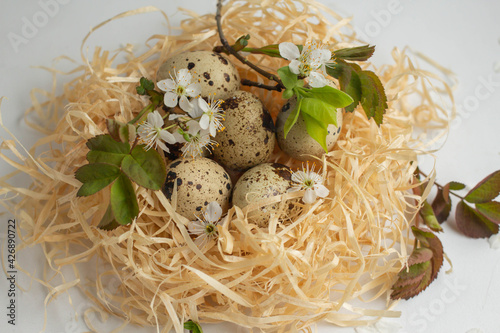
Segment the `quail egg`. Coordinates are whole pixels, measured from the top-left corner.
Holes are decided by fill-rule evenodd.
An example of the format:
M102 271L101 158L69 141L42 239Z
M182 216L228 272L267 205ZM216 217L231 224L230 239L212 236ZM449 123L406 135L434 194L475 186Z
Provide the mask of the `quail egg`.
M274 149L276 139L274 133L275 129L273 120L259 99L254 95L245 91L238 91L230 98L225 100L222 106L225 112L224 131L218 133L215 140L220 144L213 151L216 160L228 168L238 170L244 170L267 161Z
M167 167L167 176L166 181L162 190L167 198L171 200L173 193L175 183L177 186L177 212L190 220L196 219L196 214L199 214L210 202L215 201L219 204L224 212L228 210L231 195L232 185L229 175L221 166L211 159L200 157L194 159L184 158L173 161Z
M193 76L193 82L199 82L201 86L201 96L207 98L211 95L215 95L216 98L223 99L229 98L240 86L240 76L235 66L223 55L209 51L192 51L179 54L170 58L164 63L160 67L157 74L157 82L171 77L175 78L176 72L181 69L188 69Z
M286 138L284 136L284 131L285 123L288 117L296 107L296 97L292 97L283 107L277 118L276 128L277 126L277 139L279 147L287 154L294 159L305 161L314 159L310 155L320 158L325 152L321 145L310 136L307 131L305 122L300 114L297 121L290 130ZM333 149L341 131L343 119L342 109L337 109L337 120L338 126L331 124L327 127L328 133L326 139L326 143L328 150Z
M239 179L235 185L232 199L233 204L241 208L264 199L283 194L292 186L291 181L292 172L290 168L284 165L277 163L265 163L254 167L243 174ZM274 204L262 207L261 210L262 213L255 211L250 213L249 217L257 215L256 222L261 226L266 226L271 213L279 213L282 207L281 203L274 203Z

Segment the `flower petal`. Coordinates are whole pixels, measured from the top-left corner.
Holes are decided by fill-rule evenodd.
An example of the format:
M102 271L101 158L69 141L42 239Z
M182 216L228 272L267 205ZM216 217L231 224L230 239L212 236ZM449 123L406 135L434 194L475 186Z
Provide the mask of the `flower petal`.
M169 144L173 144L177 141L176 140L174 136L174 135L166 130L161 130L160 133L160 137L161 139Z
M208 115L204 114L203 114L200 119L199 124L202 129L208 129L210 124L210 119Z
M328 196L329 195L329 191L325 186L321 184L316 184L318 185L314 185L314 191L318 197L319 197L323 198Z
M168 153L169 151L169 149L162 141L158 140L157 139L156 143L158 146L159 147L164 151Z
M171 79L167 79L157 82L157 84L158 88L161 90L166 92L171 91L175 91L176 87L176 83Z
M200 108L203 112L205 112L209 109L209 105L208 104L204 99L200 97L199 99L198 97L198 104Z
M149 112L147 119L150 124L155 128L162 128L164 124L164 121L160 113L156 110L150 113Z
M279 49L280 55L284 58L288 60L292 60L296 59L300 57L300 52L298 47L294 44L290 42L284 42L279 44Z
M297 60L292 60L289 65L290 71L295 74L300 74L300 68L301 62Z
M192 74L186 69L180 69L177 73L177 81L178 85L183 86L181 87L187 88L191 82L192 80Z
M166 92L164 96L164 101L165 105L169 107L173 107L177 106L178 99L178 95L173 92Z
M209 123L209 131L211 136L214 137L215 137L217 133L217 129L215 124L216 123L213 122Z
M196 135L199 132L201 128L198 122L193 120L191 120L186 123L186 124L189 128L187 132L192 135Z
M201 92L201 85L198 83L190 83L186 88L186 94L191 97L197 97Z
M317 72L311 72L309 76L309 85L314 88L320 88L325 86L328 84L328 80L321 74Z
M222 215L222 209L218 202L214 201L211 201L207 206L205 212L205 216L207 220L208 221L213 223L219 221Z
M305 193L303 198L303 202L307 204L311 204L315 202L316 198L317 197L315 192L313 189L309 188L310 189L307 189Z
M193 104L189 102L188 98L185 96L181 96L179 101L179 105L183 111L190 112L193 108Z
M200 98L190 103L192 105L192 109L188 111L187 111L190 117L193 118L197 118L203 115L203 111L199 104L200 100Z

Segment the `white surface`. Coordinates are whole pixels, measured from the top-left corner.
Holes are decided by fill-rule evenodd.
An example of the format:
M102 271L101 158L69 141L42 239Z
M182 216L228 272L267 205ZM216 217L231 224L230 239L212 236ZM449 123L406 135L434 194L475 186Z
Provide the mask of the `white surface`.
M458 179L472 186L486 175L500 167L500 139L498 107L500 103L500 75L493 72L494 64L500 61L500 24L497 17L500 10L500 3L488 0L474 1L455 0L345 1L321 0L344 16L354 15L354 24L369 43L377 45L375 61L379 65L390 61L390 52L394 46L403 47L407 45L424 53L456 73L460 81L455 97L459 108L459 120L455 122L445 147L437 153L436 167L440 183ZM5 123L28 148L39 136L20 121L23 111L30 106L29 91L35 87L50 89L51 76L46 72L29 67L50 65L53 58L63 54L79 60L80 42L91 27L121 12L147 4L156 6L169 13L172 24L176 25L182 17L176 8L182 6L202 14L215 11L215 0L175 0L139 2L130 0L124 1L59 1L59 8L44 23L43 9L39 1L3 0L0 15L0 96L9 97L2 103L2 113ZM435 282L423 293L412 300L399 303L396 309L402 311L402 318L387 320L401 327L400 332L475 332L498 333L498 296L500 292L500 250L491 250L487 240L469 240L459 234L453 223L444 224L445 232L440 237L454 265L454 272L448 276L443 272L450 267L446 262ZM142 44L153 33L167 33L161 14L152 13L115 22L102 29L89 40L90 51L96 44L112 50L124 43ZM46 291L35 282L30 291L17 295L17 325L14 329L6 323L7 289L5 278L0 278L0 332L39 332L43 326L43 303ZM46 332L83 332L87 330L81 319L73 321L74 311L68 304L68 298L62 295L49 305ZM29 271L39 270L42 266L38 249L34 249L18 258L22 265L35 265ZM228 325L204 325L205 332L244 332ZM23 37L23 27L26 21L33 22L34 16L41 21L40 27ZM322 324L318 332L356 332L351 328L343 329ZM90 304L73 292L73 306L79 311ZM152 328L128 327L125 332L157 332ZM16 47L9 40L13 33L26 39ZM2 162L0 175L13 170ZM29 280L18 274L20 284L27 287ZM17 184L27 186L24 177L17 177ZM101 330L106 332L117 326L115 322ZM2 224L8 220L8 214L0 217ZM371 332L390 332L386 327ZM0 136L7 138L2 130Z

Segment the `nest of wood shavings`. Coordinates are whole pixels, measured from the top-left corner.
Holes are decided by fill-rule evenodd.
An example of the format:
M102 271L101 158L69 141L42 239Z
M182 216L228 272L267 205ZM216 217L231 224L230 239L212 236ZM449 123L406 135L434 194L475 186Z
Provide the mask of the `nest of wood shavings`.
M86 140L106 132L105 120L111 117L123 122L130 120L147 103L134 91L140 77L155 78L159 65L172 55L189 50L209 50L219 44L214 15L200 16L185 10L192 17L182 22L180 35L155 35L148 40L149 50L138 57L126 48L127 62L112 67L114 56L98 48L85 65L74 69L80 76L65 85L62 97L47 91L45 103L34 100L34 107L28 112L46 120L45 137L29 151L23 152L14 141L4 141L1 148L15 153L17 161L1 153L2 158L33 179L33 185L27 190L5 184L2 192L22 197L15 207L24 246L41 245L51 270L64 282L58 286L48 280L42 282L50 288L50 299L77 285L95 304L95 311L121 317L125 324L157 325L162 332L183 332L182 323L189 319L203 323L226 321L257 330L276 332L310 331L311 324L323 321L342 326L362 325L386 316L398 316L389 300L390 288L408 256L409 227L422 198L411 194L412 176L417 166L417 157L432 141L424 133L414 139L414 128L447 128L449 114L435 99L434 93L444 93L446 99L453 104L450 88L436 75L418 69L404 51L393 50L393 64L377 68L369 63L364 66L377 72L384 83L389 99L389 108L382 127L368 120L361 108L345 116L343 129L335 149L319 161L330 195L310 207L297 203L285 222L271 217L268 228L260 228L246 215L260 206L230 209L226 223L219 227L219 239L202 252L194 243L188 232L187 220L175 214L175 200L169 202L161 191L137 190L140 214L134 223L108 232L96 228L109 203L109 192L103 191L90 197L76 198L76 192L81 185L74 177L75 170L86 163ZM286 41L302 44L309 39L323 40L336 48L359 45L347 19L343 18L324 6L310 1L247 0L230 2L223 9L223 26L229 42L248 32L251 36L251 45L256 47ZM284 102L279 93L252 88L275 118ZM287 64L280 59L250 55L248 59L271 71ZM92 258L106 267L94 275L89 286L84 280L85 265ZM271 159L297 169L300 165L276 149ZM234 61L242 77L261 82L265 81L243 65ZM273 198L277 202L294 201L301 192ZM386 306L380 309L369 303L381 298ZM110 278L119 280L112 291L108 284ZM63 267L70 267L73 275L65 276ZM36 156L34 147L44 147ZM138 13L128 12L115 18ZM148 7L139 12L153 11Z

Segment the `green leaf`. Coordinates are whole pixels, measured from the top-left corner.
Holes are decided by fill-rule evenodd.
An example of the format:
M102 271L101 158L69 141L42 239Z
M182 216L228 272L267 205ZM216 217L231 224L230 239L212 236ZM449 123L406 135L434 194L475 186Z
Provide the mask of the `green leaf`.
M450 190L457 191L465 189L466 185L462 183L453 181L451 182L450 182L446 185Z
M419 212L420 215L424 221L425 224L432 230L436 232L440 232L443 231L435 215L432 206L428 203L427 199L423 204Z
M282 95L282 98L285 99L289 99L294 96L294 91L291 89L285 89L285 90Z
M145 89L141 86L137 86L136 88L136 92L140 95L146 95L147 93Z
M122 225L126 225L132 222L134 218L136 218L139 212L136 194L132 184L128 177L122 173L116 180L113 184L111 188L111 204L112 212L117 222Z
M124 157L129 154L130 148L130 144L127 142L119 142L115 140L109 135L99 135L88 140L87 147L91 150L87 155L87 160L91 163L104 163L113 164L119 166Z
M123 172L133 181L143 187L154 190L160 190L164 184L166 177L166 167L163 159L157 151L153 149L145 150L143 145L138 145L131 151L130 155L125 156L121 165Z
M113 182L120 174L120 169L116 165L101 163L95 163L91 164L88 164L81 167L75 172L75 178L83 183L83 184L77 193L77 196L88 196L98 192Z
M456 209L456 213L455 217L457 226L460 231L465 235L471 238L484 238L489 237L494 234L498 233L499 229L498 225L494 224L476 210L472 208L463 201L465 200L461 200L458 205Z
M433 251L428 248L424 247L422 248L418 248L414 249L410 256L408 260L408 265L411 266L416 264L420 264L427 261L431 260L433 256Z
M490 201L494 199L499 195L500 191L500 170L499 170L489 175L485 178L479 183L466 195L465 200L471 203L485 203Z
M291 89L295 88L298 80L298 76L296 74L292 73L288 66L284 66L277 71L280 78L283 84L287 89Z
M333 52L333 58L351 61L365 61L369 59L373 54L375 50L375 46L365 45L356 47L340 49Z
M325 124L325 129L328 124L333 124L337 127L337 116L336 118L337 111L336 107L328 103L318 99L314 98L303 98L301 106L301 112L302 114L306 113L307 114L318 121Z
M246 35L240 36L232 47L236 52L240 51L245 48L248 44L249 38L250 40L250 35L248 34Z
M154 90L155 86L153 82L153 81L146 79L148 78L142 77L141 76L140 82L140 86L142 87L147 91Z
M350 95L353 100L353 102L348 106L344 109L348 112L353 112L359 104L361 102L362 94L362 87L361 82L357 73L353 72L351 74L351 78L348 85L345 89L345 92L349 95Z
M303 98L297 95L297 99L295 107L292 111L288 117L285 122L284 131L284 137L286 138L288 133L295 124L296 123L299 116L302 102Z
M476 204L476 209L485 217L492 222L498 224L500 224L500 202L495 201L491 201L491 202Z
M255 54L262 54L273 57L277 57L281 58L281 56L279 50L279 44L272 44L259 48L245 48L241 51L246 52L247 52Z
M111 207L111 205L108 205L108 207L98 226L98 228L102 229L103 230L111 230L115 229L121 225L116 222Z
M369 120L372 116L376 122L379 126L383 120L383 116L385 112L388 107L387 102L387 98L385 94L385 90L379 78L374 72L370 71L362 71L358 73L361 84L362 90L361 104Z
M133 126L129 124L120 122L113 119L107 119L106 124L111 137L116 141L126 143L128 143L135 134L133 130Z
M321 122L312 117L306 113L301 113L306 125L306 129L309 135L321 145L326 153L328 150L326 144L326 137L328 133L327 128L327 124Z
M351 65L343 61L339 61L332 66L327 67L327 73L331 76L337 78L339 81L341 90L347 93L354 101L344 109L348 112L353 112L361 100L362 90L361 83L358 75L355 71L361 71L360 67L354 64Z
M197 323L191 320L188 320L188 321L184 323L184 329L190 330L193 333L203 333L201 326Z
M325 86L320 88L311 88L312 97L320 100L327 103L336 108L343 108L353 103L353 99L347 94L339 90L329 86Z

